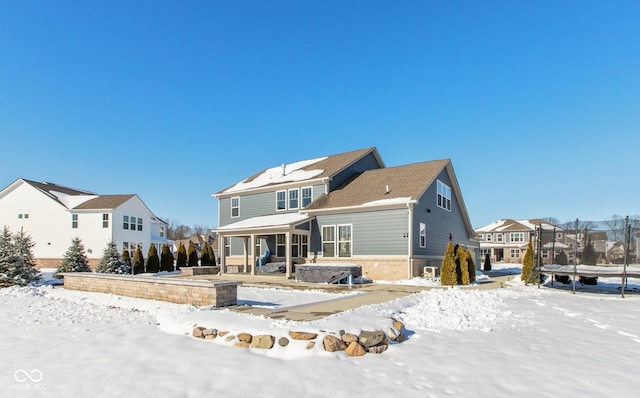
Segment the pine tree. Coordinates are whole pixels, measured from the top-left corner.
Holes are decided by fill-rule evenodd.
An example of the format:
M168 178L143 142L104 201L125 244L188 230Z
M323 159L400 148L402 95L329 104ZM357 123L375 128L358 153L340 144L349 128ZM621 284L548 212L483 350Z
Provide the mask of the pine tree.
M22 230L16 233L12 236L8 227L5 227L0 238L0 287L12 286L13 285L25 286L40 279L39 271L35 267L36 265L32 250L35 245L30 236Z
M212 255L210 247L207 241L205 241L203 247L201 251L201 257L200 261L202 266L207 266L212 265L212 260L211 262Z
M122 259L127 265L132 266L132 263L130 254L128 250L124 250L122 254Z
M145 271L145 264L144 257L142 253L141 247L142 246L138 245L134 254L133 262L133 266L134 274L144 273Z
M186 249L183 243L181 242L179 247L178 249L177 256L176 267L186 267L187 265L187 254Z
M67 250L62 260L53 276L59 279L63 276L58 274L62 273L69 272L91 272L89 267L84 245L79 237L72 238L71 246Z
M174 264L173 266L174 259L173 255L167 243L162 247L161 254L161 260L160 258L161 268L160 266L161 271L173 272L174 270Z
M124 262L121 258L117 250L115 242L109 241L107 245L103 252L103 255L98 265L95 270L95 272L100 273L125 274L131 274L131 267Z
M488 252L485 256L484 263L483 267L484 271L491 271L492 267L491 266L491 260L490 255Z
M562 265L566 265L568 264L568 260L567 256L564 251L562 251L555 257L554 262L555 264Z
M522 271L521 276L521 280L525 282L525 284L533 283L537 283L539 279L538 272L534 268L534 252L532 247L532 243L533 242L529 241L526 252L524 257Z
M151 244L148 253L146 272L151 273L155 273L159 272L159 258L156 247L155 245Z
M595 265L597 261L597 255L593 246L592 242L589 240L586 246L584 247L583 252L583 264L588 265Z
M190 241L189 246L189 248L187 252L188 260L188 265L189 267L198 266L198 256L193 241Z
M468 285L470 281L468 264L467 259L466 250L462 246L458 246L456 252L456 256L457 280L458 284L464 285Z
M473 260L472 255L468 247L465 251L466 258L468 267L469 279L469 283L472 284L476 281L476 273L475 264Z
M441 267L440 269L441 285L447 285L452 286L457 284L456 265L454 251L454 247L452 243L453 242L449 242L445 253L443 258Z

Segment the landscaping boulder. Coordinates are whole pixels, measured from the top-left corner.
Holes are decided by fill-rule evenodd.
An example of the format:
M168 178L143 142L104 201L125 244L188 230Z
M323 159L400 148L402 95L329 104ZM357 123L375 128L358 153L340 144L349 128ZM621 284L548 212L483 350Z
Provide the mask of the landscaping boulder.
M346 351L347 355L351 357L363 356L367 353L366 352L365 348L357 342L351 342L345 351Z
M357 342L358 340L358 336L350 333L343 333L341 337L342 339L347 345L351 343L352 342Z
M252 335L247 333L239 333L237 336L238 340L246 343L251 344L252 340Z
M270 335L257 335L259 336L254 336L251 343L251 348L264 349L269 349L273 348L275 341L275 337Z
M295 340L312 340L318 337L317 333L300 332L290 331L289 333L290 337L294 339Z
M359 336L359 340L358 341L362 346L366 347L370 347L375 346L387 341L386 337L383 331L362 331Z
M285 337L281 337L278 341L278 343L281 347L285 347L289 344L289 340Z
M337 337L330 335L326 335L323 340L324 348L326 351L331 352L341 351L346 350L347 346L344 341L340 339Z
M204 333L203 333L206 328L204 327L195 327L192 333L193 337L200 338L204 338Z

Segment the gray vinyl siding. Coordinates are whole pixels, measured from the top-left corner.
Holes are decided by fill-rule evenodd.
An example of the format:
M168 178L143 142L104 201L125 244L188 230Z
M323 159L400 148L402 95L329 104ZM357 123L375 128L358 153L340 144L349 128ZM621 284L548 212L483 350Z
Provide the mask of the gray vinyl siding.
M342 171L333 176L332 180L330 183L330 191L332 191L339 187L356 174L364 171L373 169L377 169L381 167L373 153L368 153L368 154Z
M219 200L220 214L219 226L223 226L250 218L261 216L284 213L298 212L301 209L297 209L282 211L276 211L276 192L283 189L274 189L273 191L237 196L240 198L239 217L231 217L231 197L223 198ZM324 184L312 186L312 201L324 193ZM302 197L300 191L299 196L299 204L301 204ZM301 185L300 188L309 187L309 185Z
M406 255L408 248L406 235L408 228L408 218L407 209L396 209L392 210L371 211L333 215L318 215L312 225L311 254L318 257L322 256L322 239L321 234L322 226L348 224L352 224L352 255Z
M414 206L413 245L413 254L417 256L442 256L446 249L449 239L449 234L451 233L453 243L471 247L477 246L475 242L471 242L457 198L446 169L444 169L437 178L452 188L451 207L451 212L437 206L437 183L435 180L419 199L419 202ZM420 248L419 223L425 223L427 231L427 243L426 248Z

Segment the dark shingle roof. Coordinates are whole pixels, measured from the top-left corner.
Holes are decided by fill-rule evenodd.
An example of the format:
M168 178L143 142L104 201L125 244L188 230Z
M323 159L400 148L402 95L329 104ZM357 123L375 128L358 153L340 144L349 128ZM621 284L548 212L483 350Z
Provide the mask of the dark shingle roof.
M50 193L50 191L54 191L62 193L69 195L95 195L95 193L88 191L67 187L48 182L38 182L30 180L22 179L27 183L36 188L46 193Z
M313 176L312 179L318 179L333 176L369 153L373 152L383 168L385 166L379 156L375 147L373 147L332 155L331 155L319 161L301 168L299 170L307 171L322 170L322 173ZM250 183L270 169L265 169L244 180L243 183ZM223 193L236 185L235 183L234 185L226 188L218 192L219 195ZM280 182L264 185L262 186L270 186L279 184Z
M110 209L115 208L122 204L136 195L130 194L126 195L102 195L96 198L89 200L76 207L73 209L80 210Z
M406 198L416 201L432 183L443 169L450 161L445 159L394 167L384 168L364 171L342 186L326 195L320 197L304 209L311 210L357 206L371 202L389 199ZM385 192L388 185L389 193Z

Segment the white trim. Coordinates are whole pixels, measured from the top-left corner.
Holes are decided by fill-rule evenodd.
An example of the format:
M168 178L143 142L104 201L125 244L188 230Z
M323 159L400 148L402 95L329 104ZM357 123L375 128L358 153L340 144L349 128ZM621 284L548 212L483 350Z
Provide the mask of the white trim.
M287 192L287 209L290 210L296 210L300 208L300 189L298 188L294 188L292 189L288 189ZM291 206L291 203L292 199L291 195L294 191L296 193L296 197L295 199L296 203L297 203L295 207Z
M353 224L337 224L336 232L336 258L351 258L353 255ZM340 247L339 247L341 242L349 242L349 256L340 256ZM340 227L346 227L349 227L349 241L342 241L340 238Z
M439 179L436 179L437 183L436 192L437 193L436 202L437 207L447 211L451 212L452 196L452 191L451 187L443 182ZM444 191L443 193L439 192L442 185ZM443 200L439 200L441 196Z
M426 223L419 222L419 244L420 248L426 248L427 244L427 238ZM424 238L424 243L423 240L423 236Z
M282 212L287 210L288 204L287 190L277 190L279 191L275 191L276 201L275 199L276 207L276 212ZM284 195L284 208L280 209L279 206L279 201L278 195L279 193L283 193Z
M321 214L339 214L357 212L366 212L383 210L400 209L405 209L407 205L417 204L419 202L416 200L411 200L406 202L389 204L389 203L377 205L368 205L364 206L360 205L352 206L338 207L321 209L317 209L307 210L303 209L300 211L308 214L311 215L318 213Z
M337 230L336 225L322 225L320 229L321 237L321 242L320 253L322 258L336 258L336 253L337 249L336 244L336 236ZM331 256L325 256L324 252L325 236L325 228L333 228L333 240L331 241L325 241L328 243L333 243L334 247L333 248L333 255Z
M300 209L302 209L305 207L306 207L303 202L304 202L304 193L303 195L304 190L308 190L310 191L309 204L313 202L313 186L307 186L305 187L301 187L300 190Z

